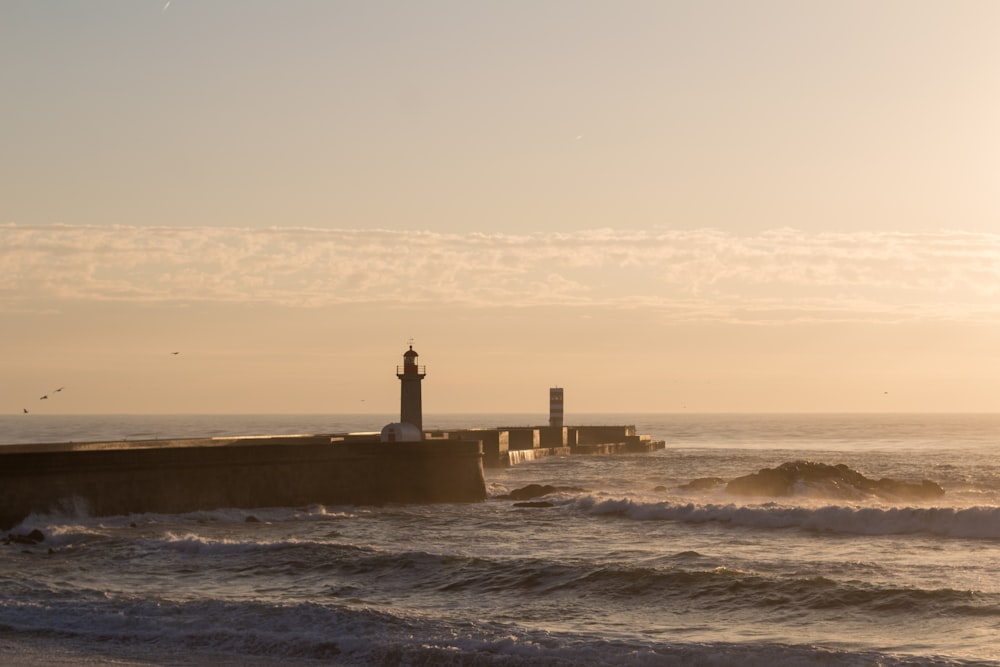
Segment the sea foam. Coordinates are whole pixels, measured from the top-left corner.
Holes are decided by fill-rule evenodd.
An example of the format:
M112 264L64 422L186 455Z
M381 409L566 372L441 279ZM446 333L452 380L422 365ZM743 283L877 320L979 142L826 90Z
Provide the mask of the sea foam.
M816 532L830 532L871 536L925 533L943 537L973 539L1000 539L1000 507L944 508L894 507L890 508L831 506L813 508L789 506L773 503L757 505L648 502L635 501L629 498L607 499L586 495L568 502L572 507L590 514L620 515L635 520L704 523L716 522L751 528L774 529L796 528Z

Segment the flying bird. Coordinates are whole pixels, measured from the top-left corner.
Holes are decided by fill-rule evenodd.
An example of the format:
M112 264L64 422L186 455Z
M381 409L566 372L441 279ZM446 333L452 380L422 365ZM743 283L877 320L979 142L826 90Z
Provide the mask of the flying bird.
M53 394L61 392L66 388L64 387L60 387L50 392L49 393ZM39 400L47 400L50 396L47 394L40 397Z
M174 355L179 355L180 353L179 351L175 351L170 354Z

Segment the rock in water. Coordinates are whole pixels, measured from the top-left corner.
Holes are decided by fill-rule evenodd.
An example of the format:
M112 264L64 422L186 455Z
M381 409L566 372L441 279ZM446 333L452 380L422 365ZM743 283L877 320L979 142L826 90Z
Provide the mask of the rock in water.
M503 496L497 496L501 499L517 500L521 501L525 500L529 500L562 491L569 491L573 492L583 490L575 487L560 487L549 485L530 484L526 486L512 491L508 494Z
M698 478L691 481L678 487L680 490L689 491L700 491L713 489L725 483L724 479L716 477L706 477L704 478Z
M802 484L807 484L812 491L824 491L836 496L851 493L873 495L889 499L922 500L942 497L945 491L934 482L927 480L916 483L887 478L872 480L842 464L834 465L805 461L795 461L782 464L776 468L763 469L756 473L731 480L726 487L727 492L740 495L780 497L794 495Z
M923 500L941 497L945 494L944 489L932 481L925 479L918 483L909 482L885 478L875 481L876 488L883 493L878 494L893 496L906 500Z
M5 543L10 544L32 545L42 543L45 539L44 535L39 529L35 529L26 534L18 534L12 533L7 536Z

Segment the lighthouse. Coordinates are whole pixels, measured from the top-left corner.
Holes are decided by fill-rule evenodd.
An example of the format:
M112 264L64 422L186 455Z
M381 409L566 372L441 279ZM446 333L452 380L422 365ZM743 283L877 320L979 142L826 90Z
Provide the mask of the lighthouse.
M418 366L418 354L411 345L403 355L404 359L402 367L397 367L397 376L401 382L400 422L411 424L422 433L422 410L421 383L426 374L424 366Z
M549 418L549 425L553 428L563 428L564 406L564 388L554 387L549 390L550 405Z

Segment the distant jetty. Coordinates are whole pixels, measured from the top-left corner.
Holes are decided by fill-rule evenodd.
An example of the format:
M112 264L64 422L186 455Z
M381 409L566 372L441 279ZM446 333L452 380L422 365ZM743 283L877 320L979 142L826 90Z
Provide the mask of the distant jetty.
M484 466L489 468L510 466L554 455L591 455L651 452L666 447L663 440L654 440L648 435L638 435L634 425L589 425L585 426L525 426L480 428L425 432L427 441L451 440L456 441L479 441L482 445Z
M100 516L145 513L175 513L226 507L248 508L316 505L381 505L391 503L451 503L480 502L486 499L484 468L519 464L555 455L637 453L662 448L665 443L634 434L635 426L584 426L576 427L500 427L427 432L419 442L384 442L379 433L233 437L10 445L0 445L0 530L9 530L33 513L56 512Z
M554 455L637 453L663 448L665 443L635 433L635 426L563 426L561 388L550 389L550 425L536 427L524 426L425 431L422 427L421 381L426 374L411 346L396 374L401 381L401 421L384 426L380 432L300 435L275 435L119 441L0 445L0 530L9 530L33 513L59 512L99 516L154 512L175 513L228 507L245 508L321 505L378 505L390 503L449 503L480 502L486 499L484 468L508 466Z

